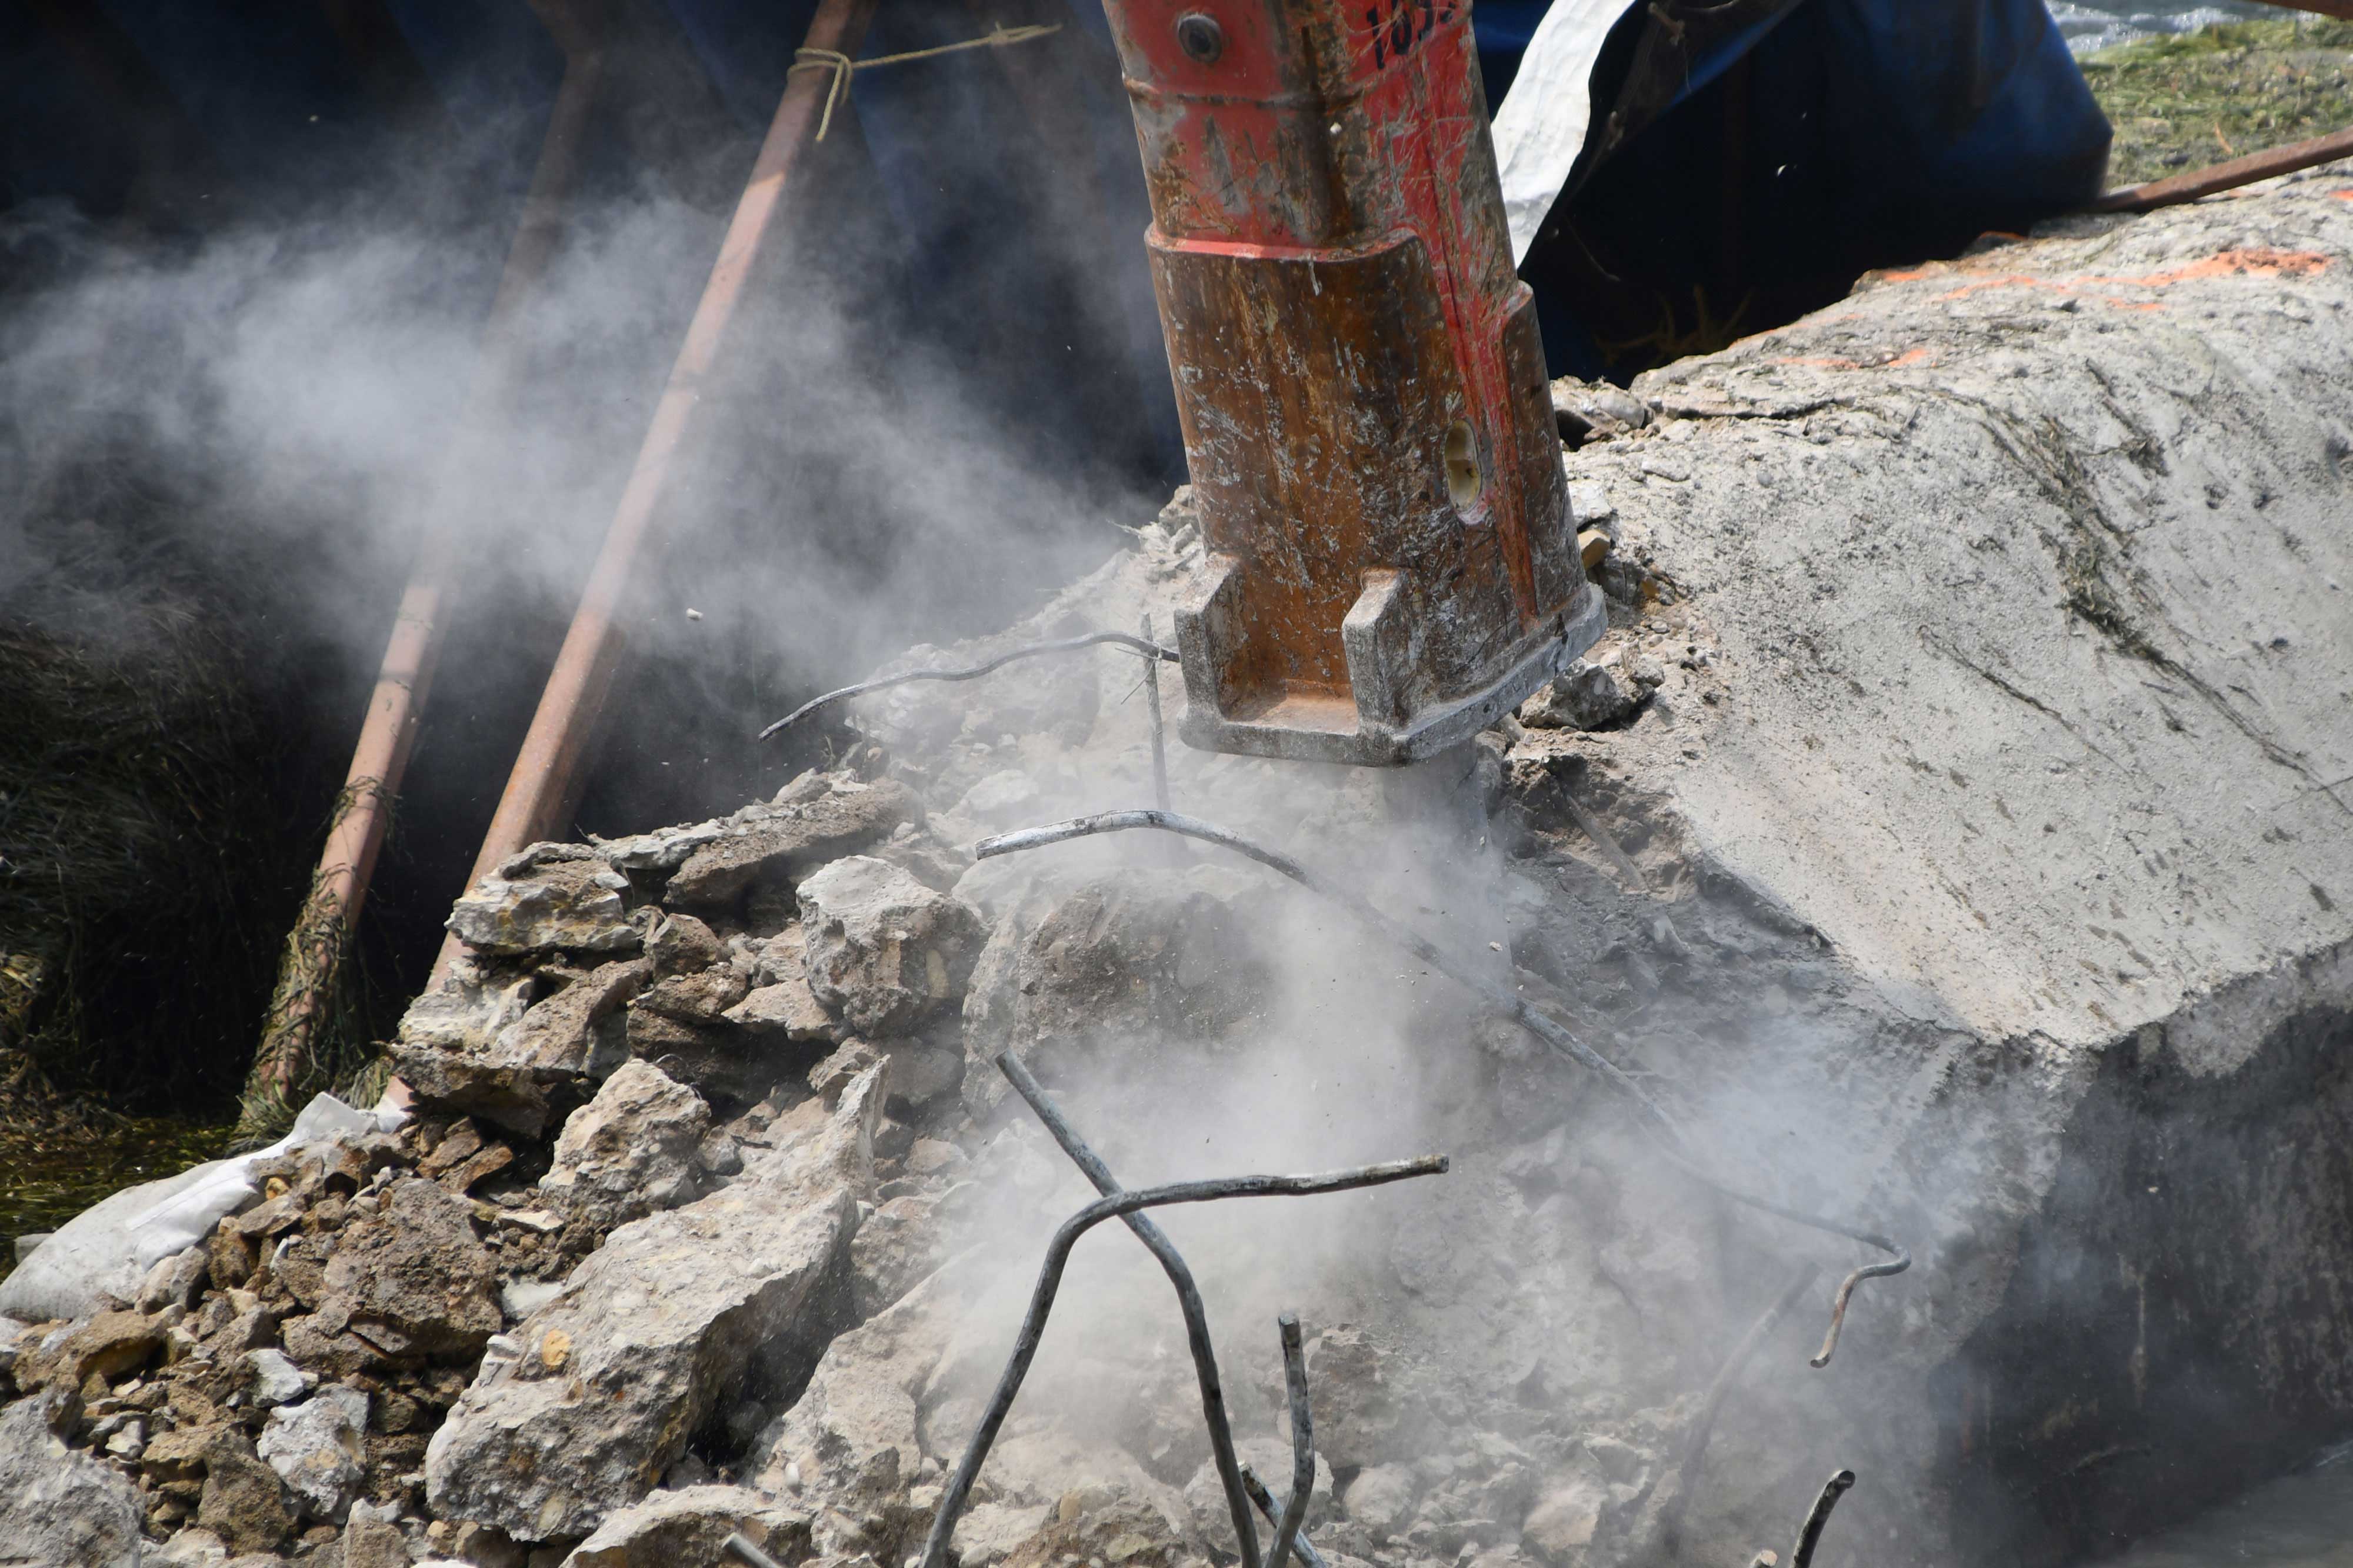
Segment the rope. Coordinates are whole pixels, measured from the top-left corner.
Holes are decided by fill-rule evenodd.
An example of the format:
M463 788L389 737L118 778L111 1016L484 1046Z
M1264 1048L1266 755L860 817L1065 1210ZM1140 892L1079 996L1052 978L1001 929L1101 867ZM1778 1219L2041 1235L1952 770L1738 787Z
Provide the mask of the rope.
M1028 25L1008 29L995 26L987 35L944 45L856 60L839 51L806 46L796 50L795 61L787 72L818 68L833 71L815 141L822 142L827 136L834 110L857 71L933 58L976 48L1008 47L1059 32L1061 23L1047 25Z

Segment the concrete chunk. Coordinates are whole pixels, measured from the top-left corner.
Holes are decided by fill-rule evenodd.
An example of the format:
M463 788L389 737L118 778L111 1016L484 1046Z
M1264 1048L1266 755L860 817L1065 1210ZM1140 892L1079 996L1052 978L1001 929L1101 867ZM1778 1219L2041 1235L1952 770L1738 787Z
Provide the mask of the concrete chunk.
M835 778L826 793L802 802L762 809L751 821L730 826L722 837L693 850L670 881L666 899L684 908L728 906L758 882L789 882L829 860L881 841L902 822L921 822L923 810L910 790L892 781L869 784Z
M437 1516L480 1521L523 1542L582 1537L651 1490L763 1348L821 1345L832 1328L815 1309L821 1287L844 1267L860 1202L872 1188L872 1140L885 1092L879 1068L851 1086L837 1109L776 1123L776 1147L762 1152L731 1187L694 1204L621 1226L573 1276L562 1295L512 1331L521 1353L486 1367L432 1440L425 1464L428 1499Z
M869 1036L903 1033L960 999L985 937L979 918L968 906L918 881L906 871L877 858L854 856L830 864L800 885L799 895L809 986L818 1001L839 1012L850 1027Z

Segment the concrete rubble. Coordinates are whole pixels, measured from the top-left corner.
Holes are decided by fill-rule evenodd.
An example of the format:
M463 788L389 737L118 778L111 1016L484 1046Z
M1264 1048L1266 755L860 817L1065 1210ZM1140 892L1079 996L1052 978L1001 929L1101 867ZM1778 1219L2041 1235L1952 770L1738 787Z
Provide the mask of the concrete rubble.
M459 963L409 1010L394 1054L417 1114L257 1163L251 1197L195 1246L117 1279L97 1310L0 1331L0 1562L630 1568L717 1563L734 1531L785 1563L902 1564L917 1549L1000 1371L1050 1231L1093 1194L997 1068L1017 1051L1131 1184L1448 1152L1446 1178L1351 1195L1166 1211L1203 1291L1241 1456L1279 1492L1291 1473L1275 1312L1302 1316L1319 1464L1307 1531L1335 1568L1730 1563L1782 1542L1831 1468L1863 1473L1832 1527L1854 1562L2057 1562L2108 1525L2119 1484L2164 1476L2185 1510L2353 1415L2347 1327L2294 1308L2353 1283L2353 1188L2333 1178L2353 1104L2330 1066L2353 1012L2345 504L2353 417L2353 209L2326 170L2272 193L2137 221L2102 220L1864 286L1832 310L1618 390L1567 387L1572 489L1612 611L1603 643L1472 746L1407 772L1315 769L1170 749L1175 806L1294 853L1611 1056L1673 1108L1709 1164L1788 1205L1890 1231L1914 1268L1861 1288L1835 1361L1809 1370L1832 1285L1863 1250L1722 1202L1662 1162L1606 1086L1334 907L1234 857L1138 833L976 861L985 834L1150 801L1152 752L1134 657L1103 649L860 699L839 762L724 819L518 855L459 901ZM1114 1224L1079 1247L1038 1360L953 1537L962 1568L1229 1563L1235 1548L1182 1327L1158 1268ZM1003 635L902 660L913 668L1169 614L1204 567L1184 493L1108 565ZM1743 1365L1724 1358L1802 1265L1822 1271Z

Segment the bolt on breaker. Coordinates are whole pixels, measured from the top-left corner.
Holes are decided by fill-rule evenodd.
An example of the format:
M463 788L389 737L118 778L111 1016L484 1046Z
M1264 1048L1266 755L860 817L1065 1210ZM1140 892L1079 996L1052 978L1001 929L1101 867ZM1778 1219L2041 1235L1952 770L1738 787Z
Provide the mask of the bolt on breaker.
M1177 609L1177 638L1188 701L1182 736L1196 747L1307 760L1394 765L1433 754L1490 725L1599 638L1606 616L1577 554L1531 293L1514 270L1467 5L1449 0L1106 0L1134 114L1154 216L1147 241L1209 565L1199 592Z

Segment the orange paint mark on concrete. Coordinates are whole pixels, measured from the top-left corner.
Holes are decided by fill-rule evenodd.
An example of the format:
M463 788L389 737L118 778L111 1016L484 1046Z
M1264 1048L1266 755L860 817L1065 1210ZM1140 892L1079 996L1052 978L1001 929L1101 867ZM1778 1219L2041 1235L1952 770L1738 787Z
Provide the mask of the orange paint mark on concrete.
M1928 361L1932 352L1925 347L1915 347L1893 357L1865 362L1841 357L1801 356L1783 356L1771 362L1778 364L1807 366L1841 371L1883 368L1898 368Z
M2314 251L2285 251L2265 247L2227 249L2202 260L2142 276L2091 276L2074 279L2045 279L2018 272L1973 279L1936 297L1953 300L1981 290L2006 288L2042 289L2065 293L2097 288L2164 289L2182 282L2219 277L2300 278L2316 274L2331 265L2331 257ZM1942 265L1884 274L1889 281L1910 281L1949 274L1957 269ZM2353 200L2353 190L2336 194Z

